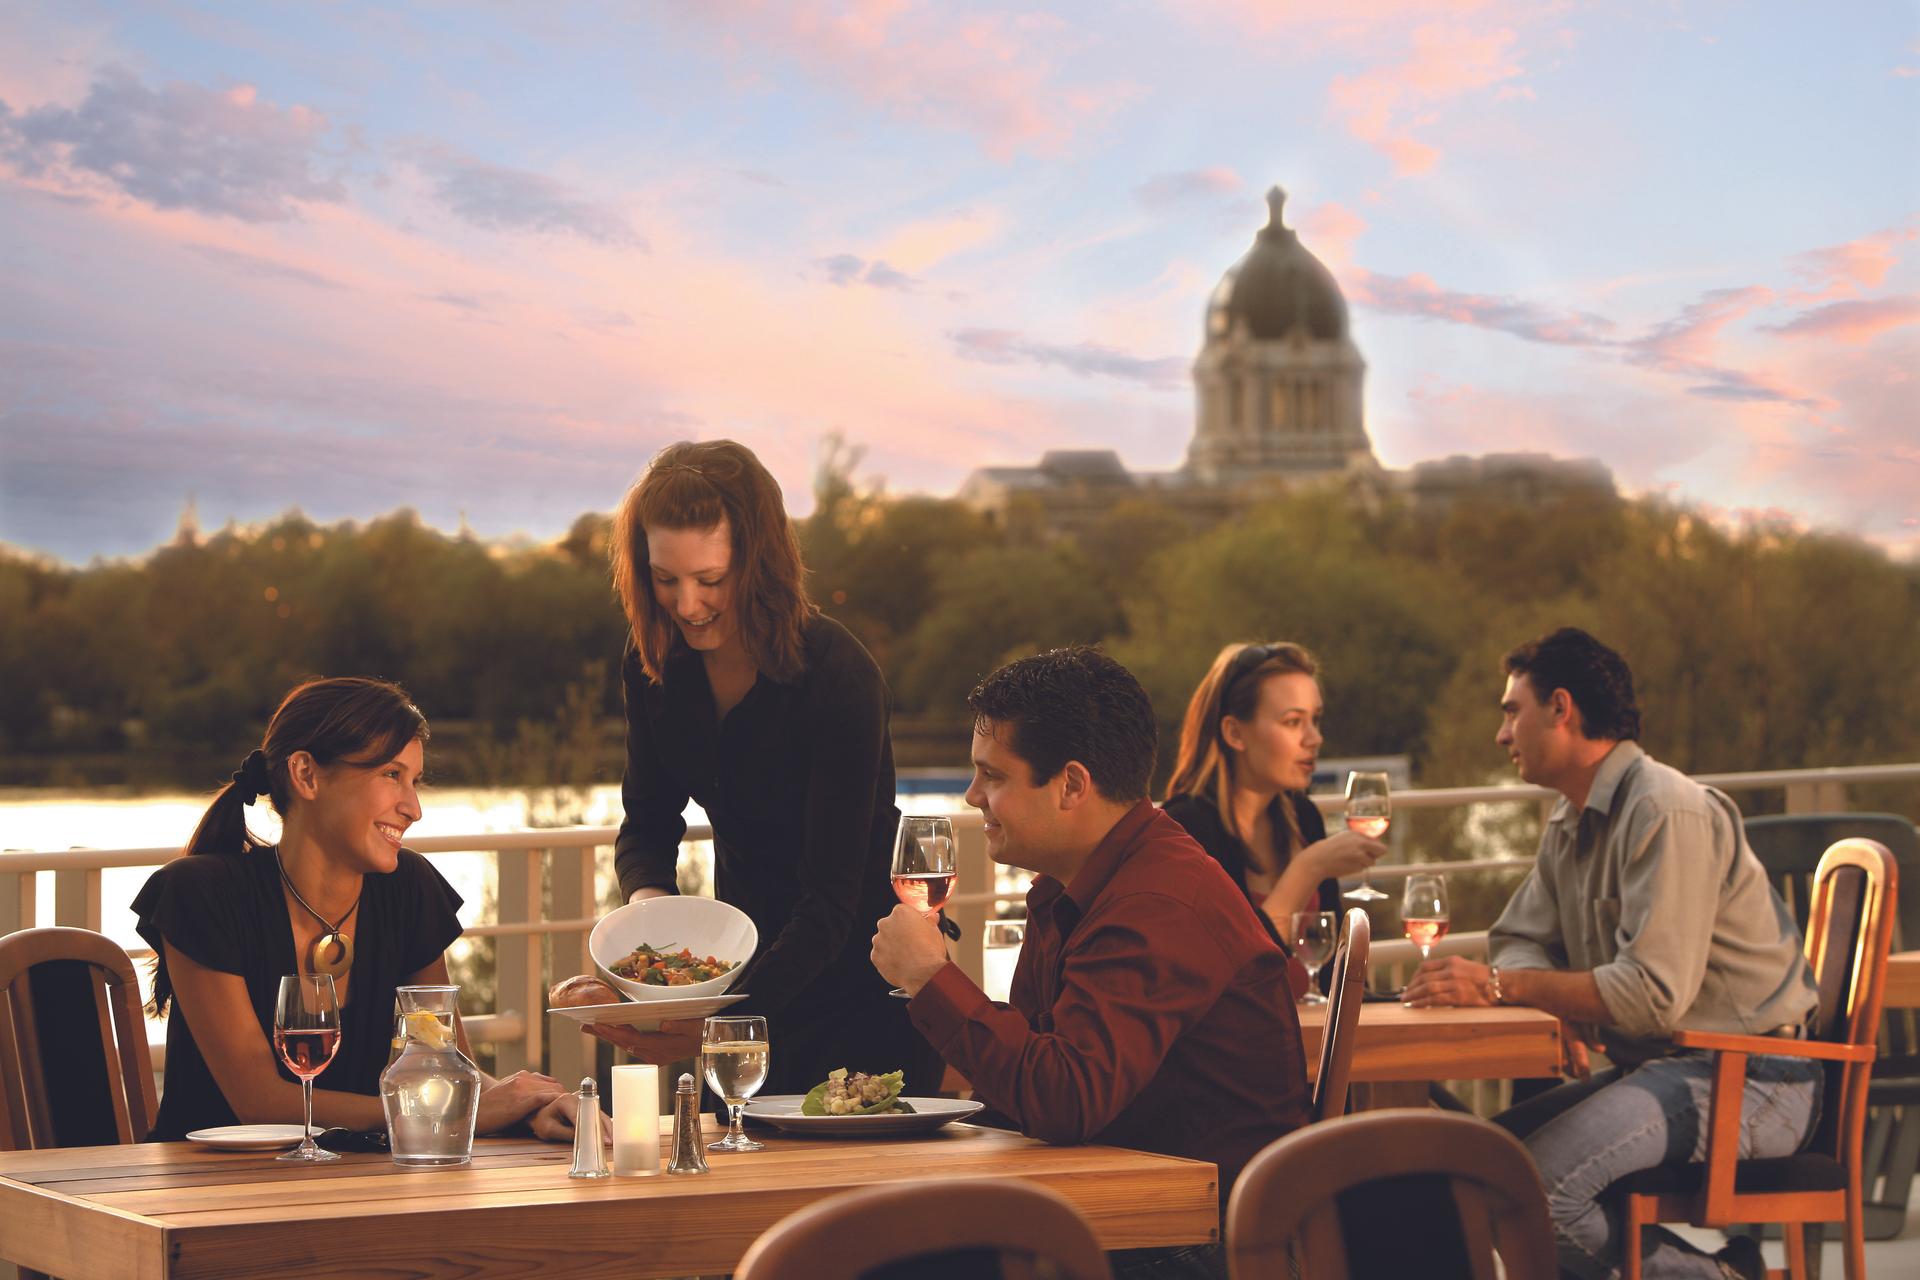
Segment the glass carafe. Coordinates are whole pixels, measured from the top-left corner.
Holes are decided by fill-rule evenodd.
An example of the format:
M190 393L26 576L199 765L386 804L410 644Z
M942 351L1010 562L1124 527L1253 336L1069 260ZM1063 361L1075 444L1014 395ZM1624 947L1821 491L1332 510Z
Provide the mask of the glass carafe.
M480 1092L480 1070L460 1051L454 1023L458 986L404 986L397 988L397 1034L404 1039L399 1053L380 1078L393 1161L404 1167L437 1167L462 1165L470 1161Z

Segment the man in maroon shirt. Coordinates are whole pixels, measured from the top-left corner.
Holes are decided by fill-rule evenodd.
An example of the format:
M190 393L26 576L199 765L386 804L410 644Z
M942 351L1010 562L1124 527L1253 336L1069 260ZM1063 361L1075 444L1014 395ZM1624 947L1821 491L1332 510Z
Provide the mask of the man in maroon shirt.
M876 968L910 994L911 1021L974 1086L975 1096L1009 1117L1028 1135L1059 1143L1097 1142L1214 1162L1219 1167L1221 1204L1242 1168L1262 1147L1308 1121L1308 1095L1300 1031L1281 953L1256 920L1244 894L1179 825L1146 800L1158 732L1148 697L1128 670L1097 650L1077 646L1018 660L989 675L968 697L975 717L968 802L983 812L988 851L996 861L1034 871L1026 935L1007 1006L995 1004L948 958L937 925L904 905L880 921L872 948ZM1226 1274L1217 1246L1181 1252L1200 1275ZM1133 1261L1176 1265L1153 1275L1187 1275L1162 1250L1153 1259L1115 1258L1122 1276Z

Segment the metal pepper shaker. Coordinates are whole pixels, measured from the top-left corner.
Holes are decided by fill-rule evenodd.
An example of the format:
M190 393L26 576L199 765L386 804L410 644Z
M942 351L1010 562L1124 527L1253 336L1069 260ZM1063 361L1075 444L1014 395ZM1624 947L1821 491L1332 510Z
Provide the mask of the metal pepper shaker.
M710 1172L701 1141L702 1133L698 1094L693 1075L684 1073L679 1077L674 1100L674 1122L671 1159L665 1171L670 1174L697 1174Z
M590 1076L582 1080L577 1096L573 1161L569 1177L584 1179L599 1179L612 1177L605 1150L601 1108L596 1081Z

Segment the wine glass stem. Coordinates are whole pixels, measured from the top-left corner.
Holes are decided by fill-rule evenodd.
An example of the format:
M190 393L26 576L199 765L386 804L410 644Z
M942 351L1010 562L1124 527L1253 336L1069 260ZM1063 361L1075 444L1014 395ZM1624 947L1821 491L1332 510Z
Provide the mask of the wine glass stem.
M744 1144L745 1140L743 1128L743 1120L744 1102L738 1103L729 1102L730 1116L730 1126L727 1142L735 1144Z
M302 1082L304 1114L302 1152L313 1150L315 1146L312 1135L312 1096L313 1086L311 1077L302 1076Z

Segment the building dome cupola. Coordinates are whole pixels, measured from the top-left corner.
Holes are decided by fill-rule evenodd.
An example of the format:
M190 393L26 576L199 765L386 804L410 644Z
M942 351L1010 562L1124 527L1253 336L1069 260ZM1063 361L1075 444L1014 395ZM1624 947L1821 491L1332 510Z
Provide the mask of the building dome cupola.
M1227 338L1238 330L1255 340L1274 341L1293 337L1297 329L1307 339L1339 342L1349 337L1346 301L1329 269L1300 243L1297 233L1283 223L1285 192L1278 185L1268 191L1269 223L1257 233L1253 246L1223 277L1209 302L1205 337L1211 341Z

